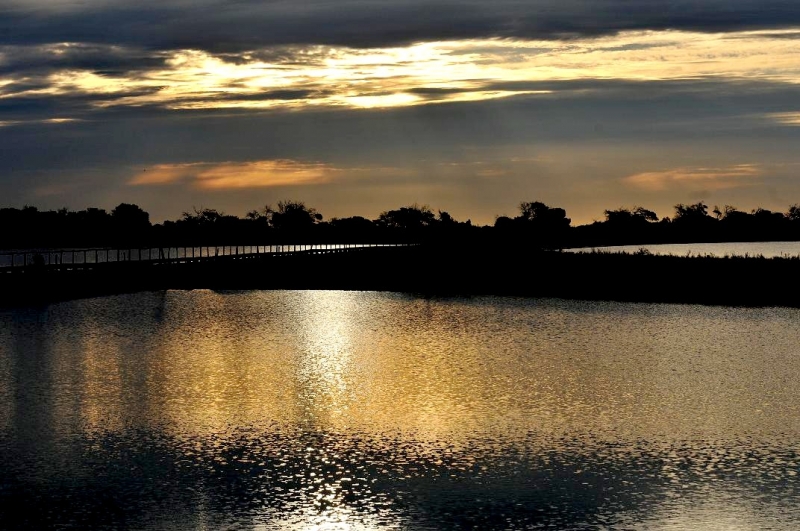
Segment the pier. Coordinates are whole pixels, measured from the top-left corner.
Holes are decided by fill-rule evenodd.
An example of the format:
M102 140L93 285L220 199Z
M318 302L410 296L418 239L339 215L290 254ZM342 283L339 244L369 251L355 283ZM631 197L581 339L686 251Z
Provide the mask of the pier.
M247 289L358 288L366 279L382 277L391 267L410 262L406 253L415 251L419 245L406 243L376 244L297 244L246 246L199 246L107 249L103 248L10 251L0 254L0 306L39 304L69 299L146 291L173 289L211 289L230 290Z
M0 252L0 274L17 274L29 272L60 272L105 270L112 268L138 266L142 271L152 266L247 261L288 256L305 256L339 254L361 251L368 249L407 247L415 245L406 243L343 244L317 244L295 243L296 244L237 246L168 246L137 248L97 248L21 250Z

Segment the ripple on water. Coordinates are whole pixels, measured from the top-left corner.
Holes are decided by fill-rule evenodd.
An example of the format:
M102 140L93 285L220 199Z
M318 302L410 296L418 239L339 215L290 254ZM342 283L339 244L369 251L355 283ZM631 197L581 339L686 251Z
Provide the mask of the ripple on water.
M393 294L345 292L150 293L70 302L37 309L0 312L0 527L11 529L82 528L183 529L795 529L800 522L798 468L798 340L798 310L594 303L504 298L426 299Z

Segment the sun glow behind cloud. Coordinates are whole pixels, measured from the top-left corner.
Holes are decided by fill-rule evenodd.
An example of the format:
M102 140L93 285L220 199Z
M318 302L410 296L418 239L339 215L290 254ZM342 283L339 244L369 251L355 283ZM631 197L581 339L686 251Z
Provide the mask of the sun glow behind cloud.
M457 101L471 101L550 91L534 84L551 81L601 79L644 81L725 78L800 83L800 39L789 38L797 32L781 31L714 34L668 31L625 32L614 36L563 41L531 41L492 39L417 43L406 47L369 49L323 46L287 47L217 55L198 50L152 52L161 65L133 71L104 72L72 67L51 71L34 87L18 89L10 81L0 85L0 98L34 95L70 96L79 95L97 96L94 107L151 106L174 109L255 108L299 108L324 106L358 108L393 107ZM71 43L44 47L38 53L56 55L80 51L81 44Z
M776 122L782 125L791 126L800 126L800 112L784 112L782 113L771 113L767 114L767 118Z
M65 124L75 122L79 122L80 120L72 118L48 118L50 119L34 120L36 121L26 120L0 120L0 127L7 127L19 125L41 124L48 125L52 125Z
M163 164L144 169L127 182L131 185L163 185L179 183L188 183L197 188L207 190L258 188L277 186L325 183L339 170L327 165L318 163L306 163L289 160L266 160L262 161L207 163Z
M672 188L677 188L685 190L719 190L751 186L757 183L764 173L760 167L752 164L744 164L721 168L711 167L679 168L662 171L646 172L633 175L623 178L624 183L637 188L650 191L663 191Z

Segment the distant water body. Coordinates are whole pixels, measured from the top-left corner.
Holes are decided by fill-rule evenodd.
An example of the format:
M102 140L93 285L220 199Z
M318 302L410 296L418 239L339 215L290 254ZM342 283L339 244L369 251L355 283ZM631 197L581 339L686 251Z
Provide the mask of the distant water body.
M800 528L800 310L611 303L489 297L429 299L391 293L303 291L250 292L170 291L81 300L0 313L0 529L264 530L471 529L794 530Z
M642 245L610 246L591 248L567 249L571 252L590 252L594 249L598 251L635 253L643 248L653 254L681 256L700 256L713 255L718 257L733 256L762 256L767 258L776 257L800 257L800 242L729 242L727 243L702 243L680 244Z

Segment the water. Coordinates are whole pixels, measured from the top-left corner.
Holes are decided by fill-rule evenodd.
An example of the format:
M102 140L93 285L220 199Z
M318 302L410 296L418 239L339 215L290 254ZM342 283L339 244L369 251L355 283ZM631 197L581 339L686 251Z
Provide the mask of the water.
M633 245L575 249L567 249L573 252L589 252L593 249L598 251L635 253L642 248L654 254L682 256L690 255L695 256L713 255L718 257L733 256L762 256L766 258L777 257L800 257L800 242L724 242L719 243L666 244L652 245Z
M797 529L800 525L800 358L800 310L756 309L501 298L424 299L398 294L349 292L251 292L169 291L73 301L36 309L0 310L0 529L132 529L136 530L287 529L533 529L732 530Z

